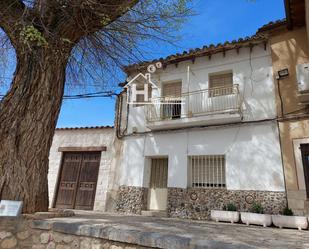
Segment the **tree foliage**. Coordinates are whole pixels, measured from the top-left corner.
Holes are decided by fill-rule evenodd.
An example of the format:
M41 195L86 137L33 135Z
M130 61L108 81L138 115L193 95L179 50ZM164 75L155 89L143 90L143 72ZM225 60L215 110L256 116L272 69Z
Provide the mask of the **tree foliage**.
M86 83L94 82L101 88L113 89L118 79L118 73L120 68L125 65L147 59L149 51L143 48L145 41L151 41L172 43L176 41L175 31L179 29L188 16L192 13L189 6L190 0L139 0L122 1L64 0L3 0L0 4L3 14L0 18L0 27L5 31L0 33L0 52L2 67L7 63L8 51L11 44L14 49L26 51L44 49L53 49L55 53L70 53L67 69L67 85L74 86L88 87ZM21 42L24 46L20 47Z
M24 212L32 213L39 211L47 211L48 205L48 188L47 184L48 162L48 157L64 93L65 82L77 85L81 82L85 83L88 90L90 78L98 82L107 89L111 89L114 81L107 79L107 75L113 76L114 71L123 65L143 59L143 54L140 44L147 39L162 41L172 41L174 28L178 28L188 14L187 1L183 0L167 0L163 1L151 0L39 0L32 1L11 0L0 0L0 26L2 30L0 40L2 57L10 56L10 47L15 51L16 59L16 67L10 89L0 102L0 199L24 200ZM11 61L3 59L5 63Z

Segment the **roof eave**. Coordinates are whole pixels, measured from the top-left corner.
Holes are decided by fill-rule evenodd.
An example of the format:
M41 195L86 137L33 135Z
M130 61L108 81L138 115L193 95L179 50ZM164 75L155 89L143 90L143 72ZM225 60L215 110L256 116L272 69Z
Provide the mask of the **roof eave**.
M239 39L238 41L228 42L221 44L216 45L218 46L211 45L208 47L200 49L196 49L192 52L185 52L180 55L174 55L166 57L168 58L155 60L138 64L135 64L124 67L124 72L128 74L133 72L145 70L146 67L150 64L155 63L160 61L165 69L166 65L177 64L185 61L194 60L196 58L208 56L215 54L245 47L252 47L262 43L266 43L268 41L268 37L265 35L259 37L255 36L244 39Z

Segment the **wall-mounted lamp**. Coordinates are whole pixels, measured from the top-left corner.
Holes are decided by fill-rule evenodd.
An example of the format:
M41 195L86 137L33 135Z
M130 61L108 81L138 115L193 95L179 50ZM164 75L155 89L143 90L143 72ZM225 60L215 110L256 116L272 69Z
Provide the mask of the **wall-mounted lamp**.
M278 73L277 79L285 78L285 77L289 76L289 72L288 68L284 68L286 69L279 70Z

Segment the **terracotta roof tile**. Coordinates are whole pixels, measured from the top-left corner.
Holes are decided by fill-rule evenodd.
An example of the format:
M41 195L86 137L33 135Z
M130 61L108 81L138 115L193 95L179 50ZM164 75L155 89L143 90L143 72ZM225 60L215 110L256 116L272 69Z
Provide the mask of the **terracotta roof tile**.
M164 66L170 64L174 64L183 61L193 59L196 57L209 56L209 55L237 48L243 47L247 47L268 41L267 35L258 33L250 37L249 36L235 40L231 41L227 41L223 43L219 43L215 45L213 44L208 45L201 48L190 49L181 53L172 54L164 58L161 58L150 61L144 61L136 64L132 64L124 67L124 71L128 73L135 70L141 70L150 64L158 62L162 62Z
M272 29L274 29L281 26L285 26L287 23L286 19L284 18L285 19L275 20L277 21L272 21L264 25L260 28L258 29L257 33L258 33L271 30Z

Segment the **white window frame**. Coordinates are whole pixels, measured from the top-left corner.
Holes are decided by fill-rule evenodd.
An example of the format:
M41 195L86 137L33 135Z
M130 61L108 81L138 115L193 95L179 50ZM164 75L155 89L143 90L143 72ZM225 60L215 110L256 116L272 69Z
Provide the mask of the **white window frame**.
M226 155L192 155L188 157L188 186L191 188L212 188L226 189Z

